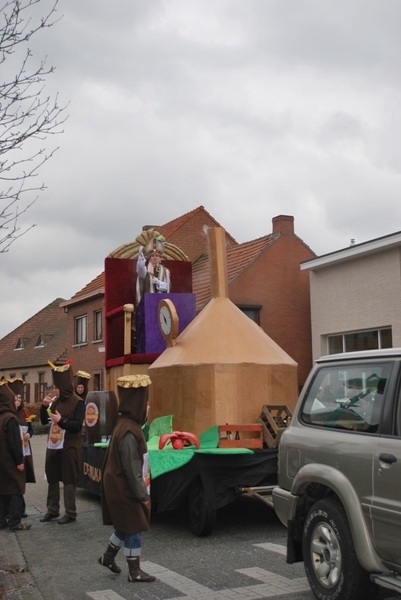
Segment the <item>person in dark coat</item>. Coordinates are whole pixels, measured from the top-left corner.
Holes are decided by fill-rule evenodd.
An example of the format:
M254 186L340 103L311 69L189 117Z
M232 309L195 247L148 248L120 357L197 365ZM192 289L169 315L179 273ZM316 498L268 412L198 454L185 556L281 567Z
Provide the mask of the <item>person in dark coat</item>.
M30 440L33 434L33 430L31 422L26 420L23 398L24 394L24 387L25 383L23 379L19 378L10 378L7 380L9 387L15 395L15 399L17 411L17 417L20 425L23 448L25 467L26 483L36 483L31 445Z
M11 531L30 529L30 525L22 524L21 519L24 507L23 498L25 491L25 469L20 428L18 422L15 401L15 395L8 386L6 380L1 380L0 385L0 501L0 529L4 529L8 525ZM8 511L8 524L6 517Z
M17 411L17 416L20 427L21 434L25 468L25 475L26 483L36 483L32 451L30 441L33 434L33 430L31 422L26 420L26 418L23 404L24 388L25 383L23 379L19 378L7 378L8 386L15 395L15 403ZM27 518L25 499L23 499L23 509L22 518Z
M150 480L147 448L141 426L146 421L148 398L148 387L151 382L147 375L130 375L117 378L117 387L119 399L119 416L111 437L111 441L106 453L102 469L101 494L103 525L114 525L114 531L109 540L106 552L97 560L101 565L105 566L115 573L121 573L120 569L114 559L122 546L129 568L128 582L153 582L155 578L140 569L141 544L141 533L149 530L150 514Z
M50 424L46 454L45 471L48 483L47 512L40 521L47 522L59 517L60 507L60 481L63 485L65 515L58 521L59 525L75 522L77 514L76 507L76 491L80 469L81 445L81 433L85 410L85 405L81 398L74 393L74 386L72 369L70 363L60 366L56 366L49 362L53 372L53 379L57 398L52 391L43 400L40 412L41 424ZM47 410L50 405L50 412Z

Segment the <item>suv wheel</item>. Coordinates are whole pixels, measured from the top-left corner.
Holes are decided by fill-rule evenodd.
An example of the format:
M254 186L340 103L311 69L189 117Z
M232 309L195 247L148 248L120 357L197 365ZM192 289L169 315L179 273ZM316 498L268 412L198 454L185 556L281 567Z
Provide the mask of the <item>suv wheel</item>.
M321 600L352 600L367 599L372 587L368 574L360 565L357 558L346 514L340 502L334 499L325 499L317 502L310 509L304 524L302 542L305 571L312 590L316 597Z

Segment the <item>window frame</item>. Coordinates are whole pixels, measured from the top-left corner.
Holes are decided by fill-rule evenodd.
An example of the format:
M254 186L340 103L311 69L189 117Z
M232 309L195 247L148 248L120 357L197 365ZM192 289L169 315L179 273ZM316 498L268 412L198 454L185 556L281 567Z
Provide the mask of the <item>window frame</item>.
M332 365L322 365L316 372L310 384L303 400L299 415L300 421L305 425L312 427L323 427L328 430L371 435L380 433L381 418L393 366L391 361L365 361L361 359L355 362ZM331 386L334 395L331 400L317 395L318 390L325 390ZM341 386L344 392L340 397L338 393Z
M327 346L327 354L331 355L339 353L345 353L366 350L377 350L385 348L393 347L392 332L392 326L387 326L385 327L381 327L374 329L359 330L340 333L327 335L326 348ZM366 348L347 348L347 337L360 335L363 334L367 335L372 334L377 334L377 346ZM331 352L330 341L341 337L342 349L339 351L338 346ZM382 332L387 332L390 331L391 339L391 346L385 345L383 347Z
M103 311L102 309L98 309L93 312L93 342L102 342L103 340ZM100 335L99 332L99 328L100 330Z
M262 305L240 304L235 305L249 318L258 325L260 325L260 314L262 307ZM255 318L251 318L253 317L248 313L252 313L251 312L255 313Z
M88 314L85 314L74 317L74 346L78 346L87 345L88 341Z

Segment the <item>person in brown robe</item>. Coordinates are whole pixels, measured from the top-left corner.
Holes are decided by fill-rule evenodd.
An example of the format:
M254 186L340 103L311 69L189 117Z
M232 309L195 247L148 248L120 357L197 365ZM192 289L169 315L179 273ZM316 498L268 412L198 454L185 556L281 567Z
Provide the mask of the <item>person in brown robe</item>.
M17 416L20 427L22 442L25 467L25 473L26 483L36 483L31 445L30 440L33 434L33 430L31 422L26 420L26 418L23 404L24 388L25 383L23 379L19 378L11 378L7 379L9 387L15 395L15 403L17 411ZM27 518L25 499L24 498L22 518Z
M28 530L32 526L20 523L23 510L23 496L25 492L25 469L20 428L18 422L15 401L15 395L8 386L6 380L1 380L0 385L0 501L0 530L8 526L11 531ZM7 521L7 511L8 513L8 524Z
M65 514L58 522L59 525L75 522L77 516L76 505L76 491L80 469L81 445L81 433L85 410L85 405L81 398L74 393L74 386L72 369L70 363L60 366L56 366L49 362L53 372L53 379L57 397L54 392L49 393L43 400L40 410L41 424L50 424L46 454L45 471L48 483L47 512L40 521L45 523L59 517L60 505L60 488L59 483L63 482L63 494ZM50 405L50 412L47 411Z
M24 394L24 387L25 383L23 379L19 378L8 378L8 387L14 392L17 411L17 416L20 427L28 429L20 431L23 442L24 458L25 465L26 483L36 483L31 445L30 440L33 434L32 424L26 420L23 398Z
M84 371L80 370L76 372L74 377L75 383L75 393L85 402L88 392L89 382L91 375Z
M151 382L148 376L142 374L125 376L116 379L119 399L119 416L111 437L102 468L101 494L103 525L114 525L114 531L109 539L106 551L98 560L101 565L105 566L115 573L120 573L122 569L115 563L115 557L122 546L129 568L128 582L153 582L155 578L140 569L141 544L141 533L149 530L150 514L150 482L148 457L146 444L141 426L146 421L148 398L148 386Z

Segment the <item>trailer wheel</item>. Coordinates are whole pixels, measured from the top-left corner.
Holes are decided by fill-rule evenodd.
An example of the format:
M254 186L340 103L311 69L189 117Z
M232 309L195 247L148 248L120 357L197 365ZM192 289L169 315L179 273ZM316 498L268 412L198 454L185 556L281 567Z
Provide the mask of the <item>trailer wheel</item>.
M216 520L217 510L211 511L206 500L204 489L201 481L199 479L195 481L190 490L187 499L187 509L190 527L194 534L200 537L205 537L211 534Z

